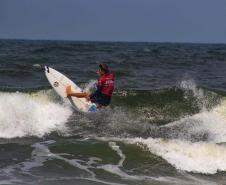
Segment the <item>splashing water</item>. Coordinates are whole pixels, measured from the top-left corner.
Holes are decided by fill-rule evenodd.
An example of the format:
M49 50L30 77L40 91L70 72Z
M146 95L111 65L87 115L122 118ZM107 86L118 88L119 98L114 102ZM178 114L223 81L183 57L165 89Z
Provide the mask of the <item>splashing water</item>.
M71 107L64 105L58 104L50 101L47 96L43 94L41 95L34 96L23 93L0 93L0 137L5 138L9 138L29 136L36 136L41 137L44 135L54 131L65 131L66 127L65 123L69 117L72 113Z
M91 90L95 87L96 81L94 80L90 80L90 82L86 84L85 83L85 88L82 90L87 93L91 93Z
M188 95L187 89L188 90L192 91L193 95L196 99L198 106L201 111L206 111L207 109L208 99L205 95L203 89L198 89L196 83L195 84L194 80L188 79L190 80L182 80L179 85L179 87L186 91L185 96L186 99Z

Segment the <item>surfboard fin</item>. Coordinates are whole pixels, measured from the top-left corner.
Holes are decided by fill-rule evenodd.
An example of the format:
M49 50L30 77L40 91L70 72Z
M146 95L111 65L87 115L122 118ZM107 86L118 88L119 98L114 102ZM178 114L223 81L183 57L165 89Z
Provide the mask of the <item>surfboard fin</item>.
M45 66L45 71L49 73L49 67L47 66Z

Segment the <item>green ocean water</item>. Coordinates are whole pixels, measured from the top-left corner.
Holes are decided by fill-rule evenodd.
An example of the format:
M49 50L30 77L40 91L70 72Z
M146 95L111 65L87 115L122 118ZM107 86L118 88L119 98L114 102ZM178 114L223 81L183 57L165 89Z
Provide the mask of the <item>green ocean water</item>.
M42 185L71 184L96 184L167 185L194 185L203 184L208 185L225 184L226 157L226 101L225 96L226 72L226 45L198 44L156 43L121 43L89 42L37 41L7 40L0 40L0 173L0 184L38 184ZM91 87L97 77L96 72L97 67L100 62L107 63L116 76L116 87L110 106L94 113L84 114L73 109L68 101L59 97L50 87L44 74L43 66L48 65L60 71L76 82L83 88Z

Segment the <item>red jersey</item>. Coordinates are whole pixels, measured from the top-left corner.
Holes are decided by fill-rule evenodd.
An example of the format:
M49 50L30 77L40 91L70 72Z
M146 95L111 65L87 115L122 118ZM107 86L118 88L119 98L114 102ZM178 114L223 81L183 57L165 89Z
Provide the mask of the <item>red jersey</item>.
M98 78L97 83L97 88L100 89L101 93L103 94L111 97L114 89L114 74L112 73L107 73Z

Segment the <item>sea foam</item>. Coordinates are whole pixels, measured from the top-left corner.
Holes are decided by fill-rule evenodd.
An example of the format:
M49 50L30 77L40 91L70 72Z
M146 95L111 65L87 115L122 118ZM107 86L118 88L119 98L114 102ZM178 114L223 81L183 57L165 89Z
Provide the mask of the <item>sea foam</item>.
M36 136L40 137L53 131L57 131L66 129L66 124L67 120L72 113L71 107L56 103L55 103L49 99L47 95L41 93L34 96L24 93L5 93L1 92L0 95L0 138L9 138L29 136Z
M213 143L208 143L202 142L192 143L188 141L176 140L153 139L153 138L144 139L140 138L135 138L137 139L126 140L130 143L135 143L142 146L146 146L149 151L154 154L160 156L177 169L185 171L192 172L208 174L214 174L218 171L226 171L226 162L225 164L226 156L226 147L222 145L218 145Z

